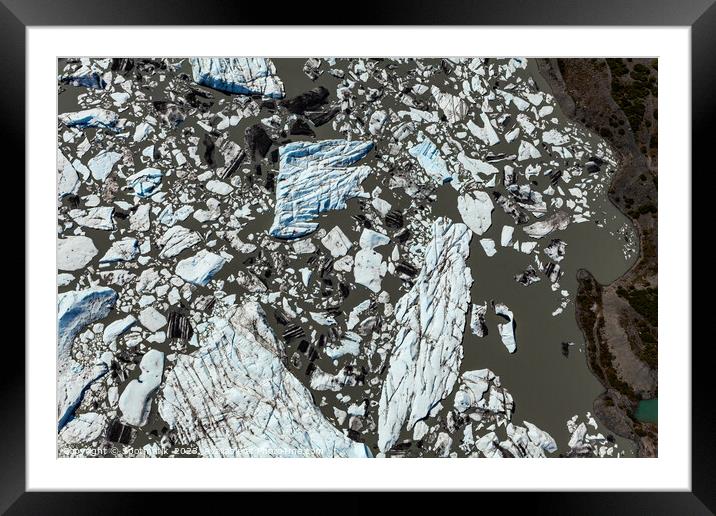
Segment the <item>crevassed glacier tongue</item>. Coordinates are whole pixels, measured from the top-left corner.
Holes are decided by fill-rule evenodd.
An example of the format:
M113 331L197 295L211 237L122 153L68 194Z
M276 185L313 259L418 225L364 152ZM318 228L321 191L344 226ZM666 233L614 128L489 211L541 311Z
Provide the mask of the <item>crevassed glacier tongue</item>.
M107 316L117 300L117 294L113 289L106 287L93 287L88 289L63 293L58 295L58 394L57 398L58 422L58 433L73 416L74 411L79 404L86 389L93 381L107 372L107 366L103 363L96 364L92 367L85 367L74 360L71 355L73 341L80 331L88 325Z
M159 400L159 414L175 430L182 444L196 444L201 455L207 457L319 457L323 456L352 457L371 457L370 451L365 445L351 440L330 424L313 402L310 392L287 370L282 361L283 350L267 323L263 309L257 302L246 302L225 318L215 317L210 320L213 330L208 338L201 342L201 348L190 355L180 355L167 378Z
M372 142L349 141L340 139L315 142L292 142L280 148L280 165L276 188L275 218L269 232L274 237L286 239L300 238L309 234L317 229L318 223L311 221L323 212L346 208L346 200L360 195L362 191L360 185L372 170L367 166L349 167L366 156L373 146Z
M427 416L431 409L453 390L462 358L462 338L465 325L465 316L473 280L466 262L472 233L466 225L441 217L432 226L433 235L425 253L425 262L412 289L399 300L395 307L396 319L400 328L396 337L380 399L378 446L384 453L396 443L405 422L409 431L417 421Z
M275 66L271 60L266 58L234 57L230 58L191 58L191 63L194 80L198 83L215 89L232 93L251 95L259 94L276 99L284 97L284 86L277 74Z

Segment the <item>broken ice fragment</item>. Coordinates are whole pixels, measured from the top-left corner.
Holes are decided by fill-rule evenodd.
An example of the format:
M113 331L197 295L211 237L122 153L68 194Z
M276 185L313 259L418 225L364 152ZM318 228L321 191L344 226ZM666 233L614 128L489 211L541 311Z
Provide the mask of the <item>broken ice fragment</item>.
M351 242L337 225L335 226L321 239L321 243L330 251L332 257L337 258L345 255L352 246Z
M101 263L112 263L122 261L130 261L136 258L139 253L139 247L137 239L129 237L127 237L113 243L110 248L99 261Z
M149 416L153 395L161 382L164 364L164 353L152 348L142 358L139 365L141 372L139 378L131 381L126 387L119 399L119 407L122 414L122 421L134 426L142 426L146 424Z
M513 242L512 237L513 239L514 227L508 225L504 225L502 229L501 234L501 246L505 247L511 245Z
M500 315L506 318L507 322L498 324L498 329L502 342L510 353L514 353L516 349L516 342L514 332L514 328L515 326L513 314L505 304L501 303L493 303L495 314Z
M95 156L89 160L87 165L91 172L94 179L100 181L104 181L110 174L113 166L122 158L122 154L116 152L106 151L103 150Z
M114 230L114 223L112 216L115 208L111 207L95 207L88 210L71 210L68 215L79 225L93 229L106 230Z
M483 191L475 191L470 193L466 193L458 197L458 210L465 224L477 235L481 235L491 227L492 220L491 215L494 208L492 201L487 193Z
M411 290L397 301L395 313L399 329L390 357L388 373L383 386L379 406L378 446L382 452L390 450L396 442L405 422L409 431L417 421L422 419L451 391L456 380L462 357L462 337L472 277L466 262L472 233L467 226L441 217L433 224L432 239L426 248L424 264Z
M448 170L447 166L444 160L440 155L438 148L426 137L422 142L415 145L408 151L411 156L415 157L422 168L432 177L442 183L448 182L452 180L452 176Z
M143 326L145 326L150 332L155 332L164 327L167 323L167 318L154 308L148 305L139 315L139 320Z
M258 94L273 98L282 98L284 94L284 87L282 81L276 74L276 68L272 61L266 58L232 57L234 58L190 58L194 82L219 90L234 93L248 95Z
M159 256L161 258L170 258L176 256L185 250L201 242L201 237L196 233L182 226L175 225L169 228L157 242L161 249Z
M57 181L58 195L60 199L68 195L77 193L80 183L78 174L76 169L67 159L62 152L58 148L57 155L57 171L59 176Z
M522 228L526 234L533 238L541 238L556 230L564 230L569 225L570 219L568 214L563 211L559 211L546 220L536 222Z
M115 321L106 326L103 333L103 341L105 344L109 344L113 342L135 324L136 318L130 314L125 317Z
M100 73L89 66L84 64L74 71L61 77L60 80L62 83L96 89L104 89L107 85Z
M317 229L318 223L312 222L320 213L332 210L345 209L347 200L357 196L362 192L360 185L370 172L370 168L366 166L349 167L362 158L374 147L371 142L336 140L327 140L319 142L293 142L279 148L280 165L276 188L276 201L274 221L269 232L274 237L286 239L298 238L311 233Z
M466 116L468 111L468 105L463 100L456 96L446 93L441 92L436 86L431 86L431 92L439 106L443 111L449 123L453 124L458 122Z
M65 113L59 116L60 121L68 127L89 128L87 127L98 128L115 129L119 120L118 114L109 110L98 108L93 108L76 112Z
M127 178L127 185L134 190L135 194L141 197L147 197L153 194L160 183L163 175L161 171L155 168L149 167L132 175Z
M201 250L195 255L180 261L175 268L175 273L186 281L204 287L223 266L226 260L224 257L205 250Z
M58 295L58 348L57 352L58 370L57 414L58 420L58 433L73 416L76 408L81 402L84 392L94 380L106 373L108 369L106 364L99 362L91 367L87 367L77 362L72 356L72 348L75 337L88 325L107 316L116 303L117 293L112 289L105 287L93 287L85 290L64 292Z
M59 270L74 271L84 268L96 255L98 251L91 239L85 236L67 236L69 237L57 240L57 266Z
M359 244L362 249L373 249L381 246L390 243L390 239L388 236L370 229L365 228L362 232L360 237Z
M354 270L355 282L368 288L372 291L378 293L381 288L381 278L385 275L386 267L382 260L382 256L371 249L362 249L355 255Z
M485 113L481 113L480 116L483 126L483 127L478 126L474 121L470 120L466 124L471 133L487 145L490 146L496 145L500 141L498 136L491 124L489 118Z
M472 307L472 312L471 329L474 334L479 337L485 337L488 333L488 328L487 328L485 316L487 312L487 303L486 301L483 305L473 304Z
M488 257L495 255L497 251L494 240L489 238L480 239L480 243Z

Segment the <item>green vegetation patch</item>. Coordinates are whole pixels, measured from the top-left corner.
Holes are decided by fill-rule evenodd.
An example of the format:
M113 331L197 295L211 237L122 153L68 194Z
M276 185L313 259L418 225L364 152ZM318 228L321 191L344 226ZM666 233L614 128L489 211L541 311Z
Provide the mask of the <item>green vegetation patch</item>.
M650 94L656 97L658 93L656 78L652 72L652 68L639 63L635 64L630 71L623 59L613 58L606 60L612 74L612 81L611 88L613 98L625 114L633 131L638 130L644 118L646 100Z
M632 308L645 318L652 326L658 327L658 288L648 288L628 290L620 286L617 290L617 294L628 301Z

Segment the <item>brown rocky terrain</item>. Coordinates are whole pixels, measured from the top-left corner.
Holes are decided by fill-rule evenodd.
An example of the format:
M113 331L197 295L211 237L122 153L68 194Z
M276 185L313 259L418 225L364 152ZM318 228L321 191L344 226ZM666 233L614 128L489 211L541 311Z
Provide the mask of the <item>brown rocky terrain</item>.
M587 343L589 366L606 390L594 403L594 413L612 431L637 443L639 457L653 457L657 455L657 424L636 421L634 412L640 400L658 396L657 377L658 371L657 338L658 331L657 192L658 139L657 134L657 61L649 59L586 59L540 59L538 65L541 73L547 81L565 114L599 134L609 142L619 157L619 163L610 187L609 198L634 224L639 240L639 257L634 266L616 281L608 285L602 285L586 270L579 270L576 316Z

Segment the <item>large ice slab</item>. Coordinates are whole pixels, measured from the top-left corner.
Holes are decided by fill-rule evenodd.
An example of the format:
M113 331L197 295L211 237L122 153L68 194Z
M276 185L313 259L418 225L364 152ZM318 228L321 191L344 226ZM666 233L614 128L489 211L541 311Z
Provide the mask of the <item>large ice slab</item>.
M193 77L197 83L219 90L233 93L249 95L258 94L273 98L284 98L284 87L281 79L277 76L275 66L270 59L262 58L232 57L234 58L191 58L191 62Z
M431 241L426 249L425 262L412 289L399 300L394 309L399 328L390 359L388 373L382 389L379 407L379 434L378 445L381 451L387 451L395 444L406 420L409 431L417 421L427 416L431 409L452 391L462 358L462 340L465 323L465 316L470 295L469 291L473 280L466 263L472 233L466 225L441 217L433 224Z
M113 289L106 287L94 287L84 290L66 292L58 295L58 348L57 352L58 368L58 390L57 401L58 433L73 416L74 411L81 401L85 391L93 381L107 372L107 365L100 362L91 367L86 367L76 361L72 356L72 345L75 338L83 328L92 323L107 316L116 302L117 294Z
M200 342L201 348L190 355L179 355L174 367L168 375L159 400L159 412L183 444L195 443L203 457L371 457L368 448L363 444L352 441L328 422L313 401L310 392L286 369L281 358L284 352L267 322L265 313L258 303L246 302L225 318L213 317L210 322L214 328L208 337Z
M95 128L116 129L119 119L118 114L109 110L98 108L94 108L75 112L70 112L59 115L59 120L68 127L89 128Z
M326 140L319 142L292 142L280 148L280 167L277 181L275 215L273 223L269 233L274 237L286 239L298 238L311 233L317 229L318 223L312 222L320 213L332 210L345 209L347 200L361 194L360 185L370 172L369 166L349 167L367 155L373 146L372 142L337 140Z

